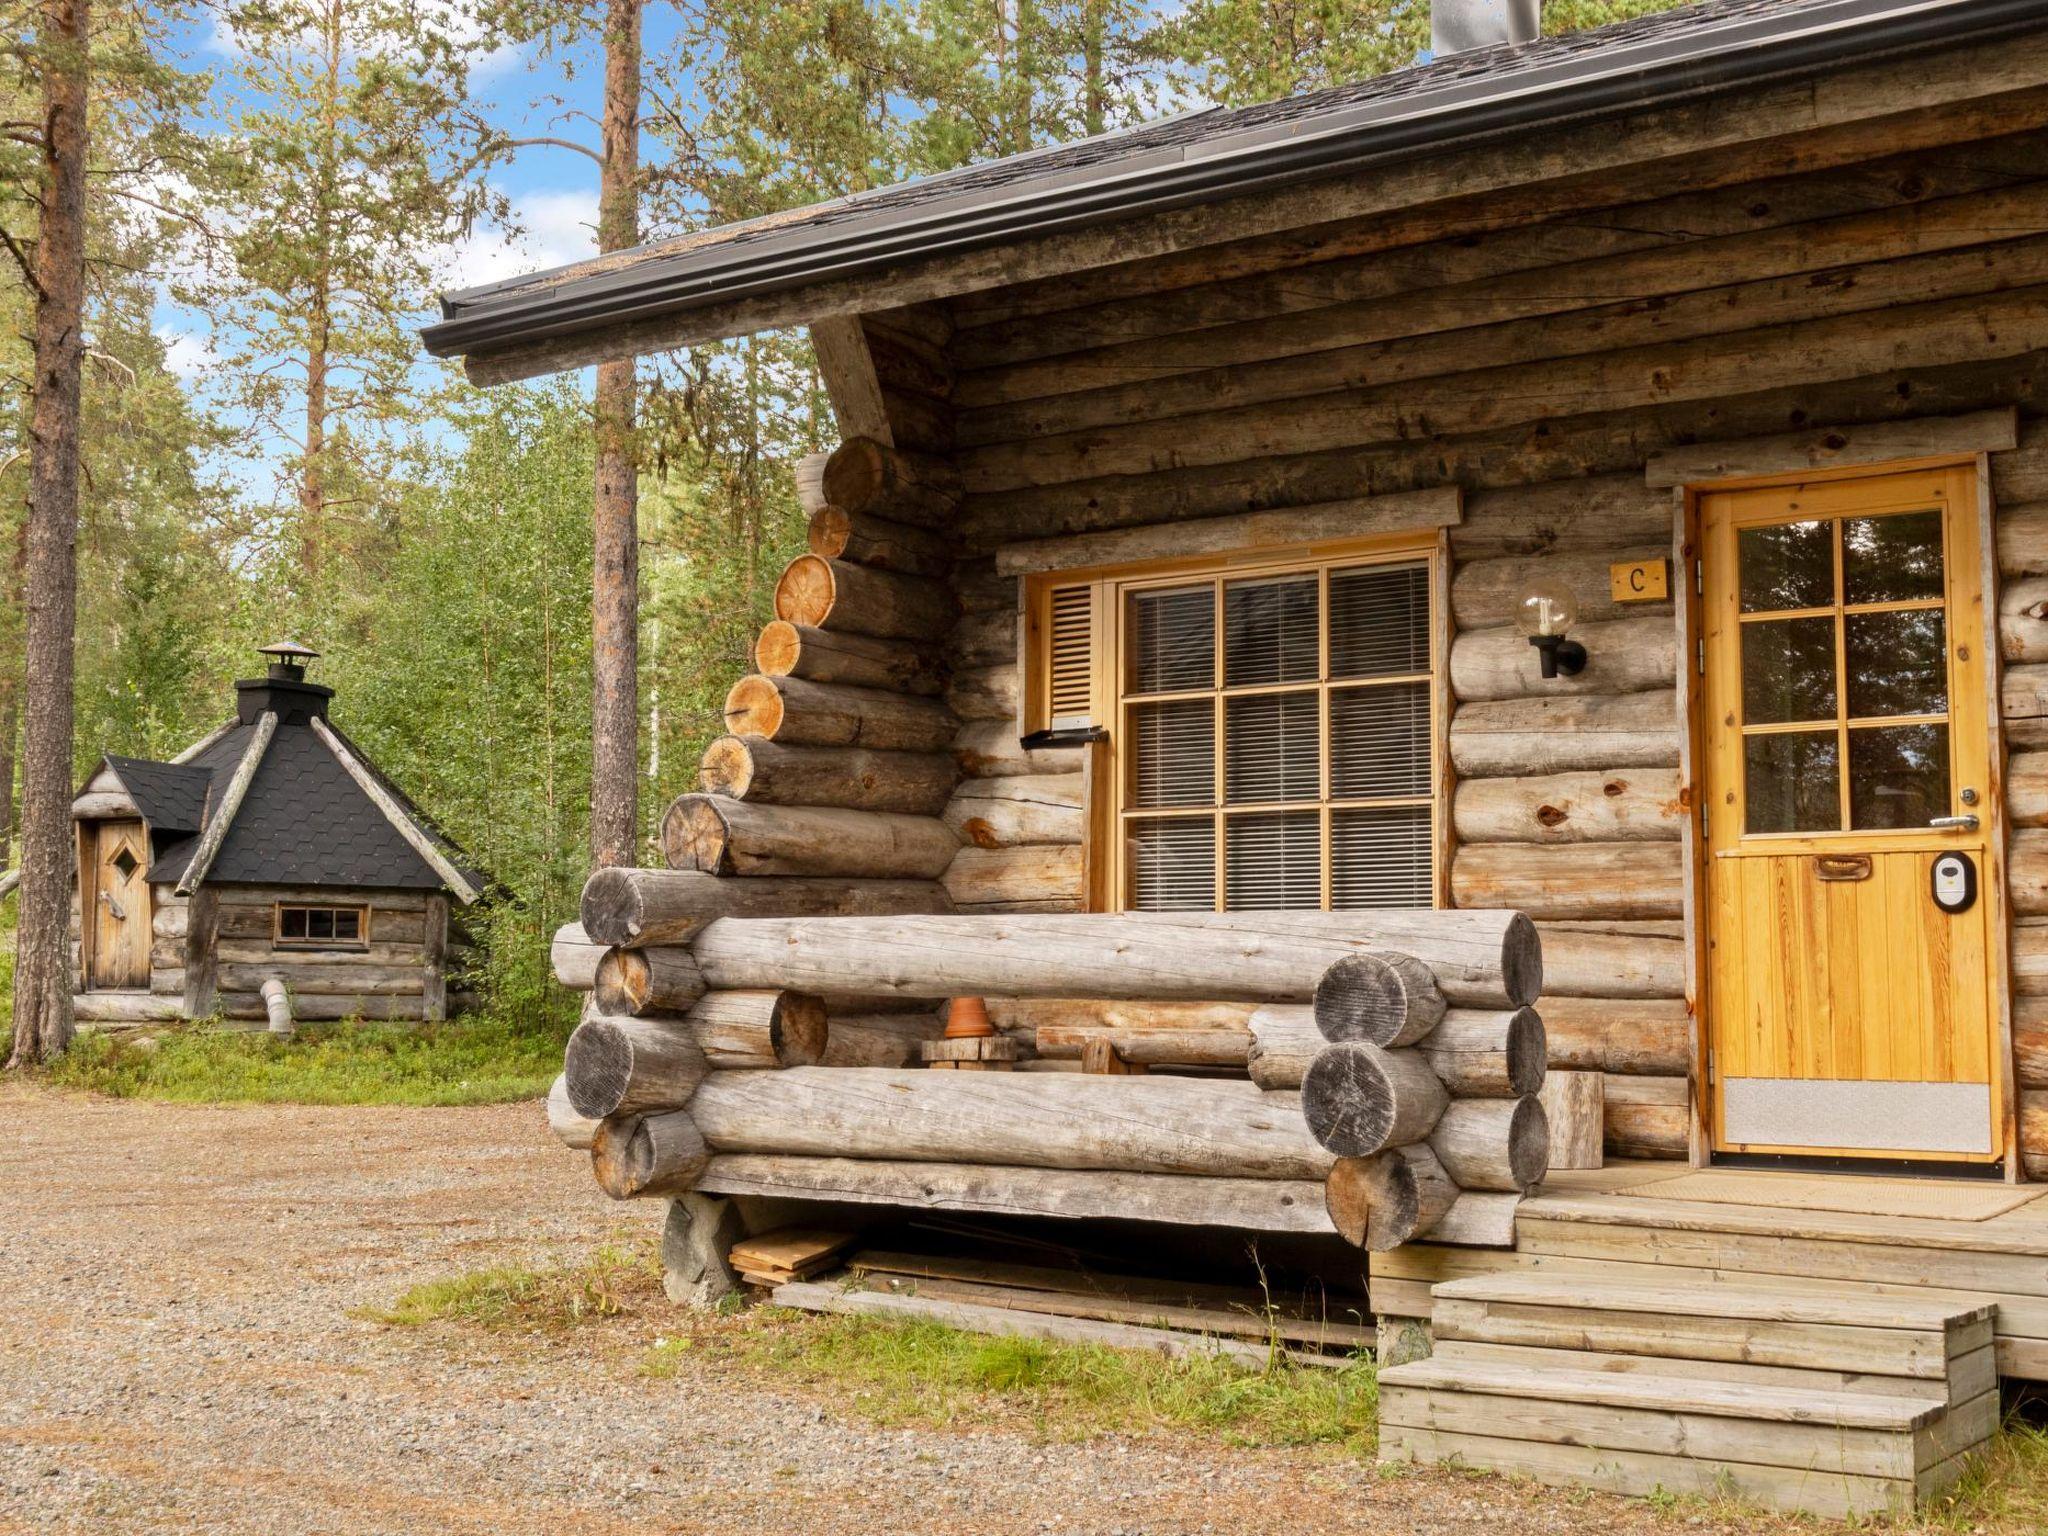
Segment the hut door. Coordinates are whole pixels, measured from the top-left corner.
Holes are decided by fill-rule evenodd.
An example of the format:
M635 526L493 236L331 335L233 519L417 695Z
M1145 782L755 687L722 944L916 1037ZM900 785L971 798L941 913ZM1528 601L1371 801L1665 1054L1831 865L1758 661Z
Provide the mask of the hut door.
M1707 495L1702 498L1705 818L1710 1124L1719 1151L1988 1161L2002 1155L2002 1109L1995 1081L1991 964L2000 902L1985 880L1992 818L1979 531L1974 471L1960 467Z
M148 988L152 918L147 878L147 841L141 821L110 821L96 826L93 846L91 911L85 920L92 930L88 985L95 990Z

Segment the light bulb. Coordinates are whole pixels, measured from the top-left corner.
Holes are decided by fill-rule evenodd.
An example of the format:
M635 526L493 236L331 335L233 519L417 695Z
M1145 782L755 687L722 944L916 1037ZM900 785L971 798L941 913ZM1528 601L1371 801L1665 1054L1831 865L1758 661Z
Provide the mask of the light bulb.
M1578 618L1578 605L1571 593L1562 587L1533 586L1526 590L1517 607L1517 624L1523 634L1533 637L1556 637L1566 635Z

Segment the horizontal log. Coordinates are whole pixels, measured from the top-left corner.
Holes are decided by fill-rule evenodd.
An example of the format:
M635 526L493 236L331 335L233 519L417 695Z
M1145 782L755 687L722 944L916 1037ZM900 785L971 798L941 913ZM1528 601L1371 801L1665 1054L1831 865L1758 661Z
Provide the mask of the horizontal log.
M1689 1115L1686 1105L1634 1103L1616 1099L1610 1091L1604 1103L1605 1151L1610 1158L1659 1160L1679 1159L1687 1156ZM1607 1088L1629 1080L1617 1078L1609 1080Z
M1675 689L1677 628L1670 617L1639 617L1578 625L1570 637L1584 645L1589 656L1581 673L1546 680L1541 677L1539 652L1520 631L1509 626L1458 633L1451 645L1450 680L1459 704L1552 695L1610 695Z
M1463 1190L1444 1217L1420 1233L1420 1237L1431 1243L1490 1248L1513 1248L1516 1244L1515 1225L1519 1206L1523 1198L1520 1194Z
M644 948L608 950L598 964L592 995L598 1008L605 1014L634 1015L688 1010L708 990L700 969L688 949L672 946L652 946Z
M1462 781L1456 786L1453 803L1453 828L1460 842L1563 844L1632 841L1678 841L1685 822L1676 769L1650 768L1555 774L1522 778L1490 778Z
M775 1069L818 1064L823 1058L829 1034L825 1000L813 994L776 989L708 992L691 1007L686 1019L708 1067L714 1070Z
M953 667L979 667L1014 664L1019 656L1020 617L1014 609L966 614L955 627L944 646Z
M73 1017L82 1024L107 1024L120 1025L171 1021L183 1017L180 998L136 992L94 992L73 995Z
M1010 1216L1037 1216L1092 1220L1121 1220L1263 1232L1329 1233L1321 1182L993 1166L980 1164L755 1154L716 1154L696 1187L705 1192Z
M956 833L935 817L852 809L764 804L701 793L679 795L664 815L660 841L669 867L726 876L765 877L878 877L894 879L932 879L944 874L960 844Z
M1541 1092L1547 1069L1545 1026L1535 1009L1527 1007L1510 1011L1452 1010L1416 1048L1454 1098L1517 1098Z
M1334 961L1318 980L1313 997L1313 1016L1325 1039L1334 1042L1361 1041L1387 1048L1410 1045L1426 1036L1444 1016L1447 1001L1434 973L1414 957L1398 952L1349 954Z
M2004 504L2002 494L1997 512L1995 534L1998 566L2002 577L2009 579L2048 576L2048 502L2009 506ZM1994 459L1994 487L1997 481L2000 461ZM2033 444L2033 457L2039 457L2039 444Z
M1022 711L1020 673L1014 661L985 666L956 668L950 680L945 697L954 714L961 720L986 720L1004 722L1021 727Z
M934 882L898 880L725 879L695 871L605 867L591 874L582 892L579 937L587 929L588 943L602 946L590 960L587 987L594 986L596 965L604 947L638 947L689 942L709 921L719 917L851 916L943 911L947 903L943 892Z
M1252 1080L1264 1090L1299 1089L1310 1066L1328 1043L1317 1025L1313 1005L1273 1004L1258 1009L1250 1018L1248 1029L1250 1039L1246 1062Z
M352 1020L403 1022L425 1021L425 1000L418 992L404 995L316 994L294 990L292 1002L294 1018L301 1023ZM222 991L215 994L214 1012L222 1018L235 1021L267 1020L267 1008L259 991ZM475 994L450 992L446 1007L449 1016L476 1009Z
M566 1074L558 1074L551 1086L545 1101L545 1114L549 1130L564 1146L574 1150L590 1150L600 1121L576 1111L567 1096Z
M929 642L943 637L957 619L957 606L948 587L927 577L914 576L804 554L791 561L779 577L773 595L776 618L803 627L884 638Z
M1539 555L1611 557L1610 550L1661 545L1668 554L1674 522L1671 494L1645 487L1639 472L1619 473L1466 491L1462 520L1449 530L1453 558L1459 563Z
M1171 1065L1245 1067L1253 1043L1248 1030L1144 1028L1120 1029L1080 1025L1047 1025L1036 1030L1034 1041L1038 1057L1055 1060L1081 1060L1088 1041L1104 1041L1124 1063L1144 1066Z
M1550 1126L1550 1168L1555 1171L1594 1170L1604 1166L1604 1075L1596 1071L1554 1071L1547 1073L1540 1096Z
M1681 850L1676 843L1606 842L1552 848L1518 844L1471 844L1459 847L1453 858L1451 881L1454 902L1462 907L1518 909L1535 918L1588 918L1639 919L1680 917L1683 908Z
M933 1012L913 1013L879 1013L831 1014L824 1052L818 1064L830 1067L917 1067L921 1062L919 1045L942 1036L944 1025Z
M1667 449L1649 456L1644 479L1650 487L1668 489L1707 482L1866 466L1893 465L1907 460L2008 451L2015 445L2015 412L2009 408L1956 416L1805 429L1801 432ZM1945 211L1969 208L1969 200L1944 203Z
M725 729L733 735L757 737L790 746L857 747L891 751L934 752L951 746L958 725L950 711L938 701L897 693L756 674L739 680L728 693L724 708Z
M958 476L948 460L894 448L870 439L852 439L835 450L827 462L821 484L827 502L851 512L868 513L931 528L946 526L956 512L961 494Z
M602 1190L613 1199L671 1197L691 1193L711 1159L703 1139L686 1110L676 1110L648 1116L627 1115L601 1122L591 1144L593 1171Z
M1516 1099L1484 1099L1454 1100L1447 1106L1430 1137L1430 1148L1461 1189L1532 1194L1542 1182L1548 1167L1549 1133L1547 1117L1539 1099L1533 1096Z
M945 577L953 562L952 542L941 533L862 512L853 512L827 504L811 513L807 530L808 552L823 559L838 560L922 577Z
M1079 997L1176 1000L1307 1001L1323 971L1345 955L1374 950L1412 954L1429 966L1447 1000L1466 1006L1513 1007L1529 1004L1542 989L1542 954L1527 919L1513 912L1403 910L1330 913L1176 913L720 920L696 938L695 955L711 985L721 987L789 986L811 991L856 990L918 998L954 995Z
M1022 775L998 779L978 779L962 784L944 808L943 819L965 842L981 848L999 848L1038 844L1079 844L1084 836L1083 774Z
M1078 776L1082 770L1082 748L1076 747L1024 749L1015 725L1005 722L972 722L961 726L952 743L953 757L962 774L970 778L989 779L1022 776Z
M2021 1087L2032 1089L2048 1088L2048 1000L2037 996L2015 998L2013 1006L2014 1049L2017 1079Z
M2038 1181L2048 1180L2048 1092L2028 1091L2019 1095L2019 1138L2022 1164L2029 1178Z
M1454 712L1447 741L1453 768L1461 780L1590 771L1597 773L1677 767L1681 737L1675 691L1660 690L1629 694L1531 697L1463 704Z
M2024 577L2005 581L1999 593L1998 632L2002 659L2009 663L2048 663L2048 577Z
M1084 902L1083 849L1073 845L1024 845L998 848L963 847L953 857L941 880L955 910L1055 913L1078 911Z
M1339 1157L1367 1157L1393 1147L1407 1146L1428 1136L1449 1102L1445 1087L1418 1049L1386 1050L1361 1040L1329 1044L1311 1063L1303 1078L1300 1094L1303 1118L1318 1143Z
M262 963L221 964L217 971L220 990L258 992L266 981L279 977L289 984L294 995L373 996L417 996L423 991L424 967L363 964L296 965L297 957L278 952Z
M930 816L944 810L959 776L949 754L875 751L858 748L797 747L750 737L722 736L707 746L699 765L699 788L709 794L772 805L824 807Z
M1516 556L1467 561L1457 567L1451 586L1452 618L1460 630L1515 624L1523 596L1534 587L1568 590L1577 600L1579 624L1672 614L1670 602L1617 601L1610 580L1610 565L1667 559L1671 556L1670 513L1666 508L1666 525L1655 539L1635 545L1612 544L1595 551Z
M811 1067L764 1073L717 1073L708 1078L692 1102L691 1115L714 1151L832 1156L854 1146L876 1159L945 1162L975 1161L1016 1166L1320 1180L1331 1161L1309 1136L1295 1095L1262 1093L1251 1084L1193 1078L971 1073Z
M1000 1031L1034 1037L1040 1029L1104 1030L1126 1032L1155 1028L1169 1031L1204 1030L1243 1034L1258 1005L1243 1002L1011 998L990 996L986 1001L992 1024Z
M1544 956L1544 1006L1547 1011L1557 997L1624 999L1681 999L1686 995L1688 962L1686 945L1672 925L1656 922L1583 922L1563 921L1538 924Z
M1562 996L1548 992L1540 1004L1550 1067L1628 1075L1682 1074L1688 1067L1693 1022L1684 1001L1679 998L1606 999Z
M938 650L904 641L826 631L777 619L764 625L753 652L757 671L765 676L934 697L944 689L944 670Z
M2024 828L2012 832L2008 844L2007 877L2015 914L2022 917L2048 916L2048 829Z
M623 1017L587 1012L565 1048L563 1074L568 1102L576 1113L592 1120L676 1108L686 1104L709 1070L706 1057L689 1022L678 1017Z
M180 901L174 904L157 904L151 918L151 929L153 937L160 939L183 939L187 932L190 912L189 902Z
M2008 759L2006 770L2006 808L2010 825L2019 828L2048 827L2048 751L2014 751Z

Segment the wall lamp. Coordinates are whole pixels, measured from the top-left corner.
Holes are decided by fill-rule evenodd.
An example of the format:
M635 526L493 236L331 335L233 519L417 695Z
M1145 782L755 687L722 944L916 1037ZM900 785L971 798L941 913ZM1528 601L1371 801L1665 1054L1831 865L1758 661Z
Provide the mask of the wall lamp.
M1532 585L1524 593L1517 607L1518 626L1540 653L1540 674L1545 680L1579 674L1587 664L1588 654L1583 644L1566 638L1578 615L1578 605L1569 591L1559 587Z

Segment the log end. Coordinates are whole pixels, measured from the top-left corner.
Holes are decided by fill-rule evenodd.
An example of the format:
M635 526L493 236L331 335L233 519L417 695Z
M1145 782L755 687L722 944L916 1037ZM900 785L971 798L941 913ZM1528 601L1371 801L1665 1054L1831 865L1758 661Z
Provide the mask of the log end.
M1518 1100L1509 1127L1508 1165L1511 1175L1521 1195L1528 1196L1535 1194L1547 1175L1550 1156L1550 1132L1547 1112L1538 1098L1531 1096Z
M1543 963L1540 937L1533 921L1525 914L1517 912L1512 915L1502 939L1501 971L1504 989L1511 1004L1517 1007L1534 1005L1541 996L1543 984Z
M729 691L724 706L724 719L728 731L735 735L774 739L781 727L784 715L784 703L780 689L770 676L755 674L740 679Z
M783 1067L818 1065L824 1057L829 1037L828 1009L823 998L810 993L784 992L779 999L771 1025L772 1041L777 1063Z
M845 554L852 531L852 520L844 510L829 503L819 507L811 514L807 532L808 549L811 553L825 559L839 558Z
M615 948L606 952L598 962L593 994L598 1010L604 1014L635 1015L647 1008L652 992L651 968L645 955L639 950ZM610 1110L584 1112L604 1114Z
M709 1163L710 1153L691 1116L683 1110L644 1116L615 1116L598 1125L591 1146L593 1172L602 1190L613 1199L679 1195L691 1191Z
M1318 1054L1304 1075L1300 1092L1303 1115L1311 1133L1321 1146L1341 1157L1365 1157L1427 1135L1447 1100L1445 1090L1428 1069L1410 1060L1400 1060L1367 1041L1333 1043Z
M778 578L774 594L774 610L777 618L791 623L820 628L831 615L836 599L836 582L830 561L807 553L793 559Z
M630 945L638 940L645 921L640 888L625 869L614 867L604 867L594 871L586 881L580 900L579 919L588 941L613 946Z
M802 640L796 626L784 620L777 619L765 624L755 644L754 655L757 671L770 677L785 677L793 674L802 650Z
M1426 1035L1444 1015L1446 1002L1426 966L1406 955L1359 952L1334 961L1317 983L1312 1004L1318 1030L1331 1042L1364 1042L1386 1048L1410 1044Z
M699 766L699 786L702 792L745 800L753 782L754 762L748 743L741 738L729 735L717 738L703 751Z
M631 1042L611 1019L600 1017L584 1020L572 1034L565 1050L563 1084L569 1106L581 1117L600 1121L618 1112L632 1081L634 1060Z
M731 874L729 829L714 797L703 793L688 793L678 796L664 813L660 842L669 868L719 875Z
M822 490L827 504L854 510L864 510L880 499L887 485L887 447L874 439L853 438L832 452L825 465L822 478Z
M1518 1097L1527 1097L1541 1092L1547 1073L1547 1046L1544 1025L1535 1009L1525 1006L1517 1009L1508 1022L1505 1056L1509 1089Z

